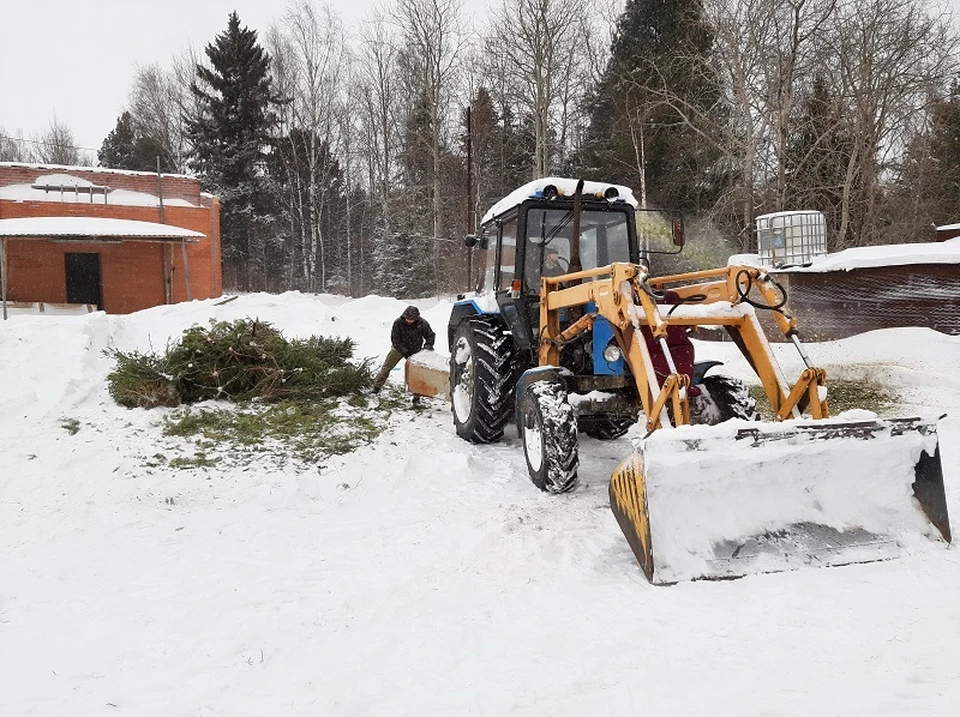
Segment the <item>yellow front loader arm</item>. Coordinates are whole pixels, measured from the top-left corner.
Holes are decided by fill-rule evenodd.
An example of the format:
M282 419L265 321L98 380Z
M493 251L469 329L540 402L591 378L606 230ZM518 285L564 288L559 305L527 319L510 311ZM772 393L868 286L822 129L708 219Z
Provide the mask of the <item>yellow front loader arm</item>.
M778 420L799 416L806 405L815 419L829 416L825 387L826 371L811 365L797 335L795 320L778 308L773 314L782 331L798 347L807 367L792 386L787 385L748 299L751 289L756 287L765 306L776 306L780 296L770 277L759 269L739 266L661 277L650 277L643 266L618 262L609 266L541 280L539 365L559 365L560 347L579 334L590 329L595 315L603 316L614 327L614 335L634 378L649 430L666 425L682 425L690 423L688 394L689 377L677 372L666 343L668 326L724 326L758 376ZM672 373L661 384L657 381L647 343L638 335L642 326L648 327L664 354ZM676 294L682 302L665 311L665 306L657 302L657 295L669 290ZM582 313L564 329L560 328L562 311ZM593 303L591 311L584 308Z

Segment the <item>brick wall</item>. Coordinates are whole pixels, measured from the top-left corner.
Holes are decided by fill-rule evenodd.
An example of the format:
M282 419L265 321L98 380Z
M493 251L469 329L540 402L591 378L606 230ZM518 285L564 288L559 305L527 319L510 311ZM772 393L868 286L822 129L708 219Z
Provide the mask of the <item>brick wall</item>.
M100 255L102 308L109 313L127 313L166 303L163 267L168 266L174 303L187 299L186 277L189 272L191 299L204 299L221 296L222 288L219 200L208 195L201 196L199 182L194 178L164 175L164 198L175 196L199 205L194 207L164 206L164 223L204 233L200 243L185 245L187 263L185 267L181 245L131 239L121 243L57 242L41 239L8 239L8 299L12 301L40 301L58 303L66 301L65 253L92 252ZM0 200L0 218L67 216L112 218L159 222L159 207L47 201L22 201ZM68 174L115 187L156 194L156 176L148 173L123 173L72 167L58 168L0 164L0 185L29 183L37 176L56 173Z
M82 167L66 167L11 163L0 163L0 187L16 184L32 185L38 177L54 174L67 174L97 185L105 185L113 189L122 189L140 192L158 196L158 178L156 173L124 171ZM162 174L160 180L164 199L182 199L196 205L200 204L200 184L196 178L180 175ZM103 203L103 198L98 195L93 201Z

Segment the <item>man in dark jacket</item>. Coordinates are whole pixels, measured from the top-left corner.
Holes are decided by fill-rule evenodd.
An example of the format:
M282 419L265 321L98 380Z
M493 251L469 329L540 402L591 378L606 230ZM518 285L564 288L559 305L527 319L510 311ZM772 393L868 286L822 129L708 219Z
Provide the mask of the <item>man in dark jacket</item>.
M436 335L427 321L421 317L418 309L411 305L406 308L393 324L391 332L391 349L387 355L373 385L373 392L378 393L385 383L390 372L400 361L422 350L433 351Z

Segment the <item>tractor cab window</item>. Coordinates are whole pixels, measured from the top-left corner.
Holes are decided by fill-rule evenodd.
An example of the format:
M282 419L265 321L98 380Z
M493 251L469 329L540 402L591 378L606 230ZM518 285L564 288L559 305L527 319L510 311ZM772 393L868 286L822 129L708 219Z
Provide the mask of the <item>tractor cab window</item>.
M497 233L499 228L495 224L491 227L483 229L489 236L489 245L483 250L484 266L482 281L480 285L478 293L482 293L493 289L496 275L497 258L498 254L497 246L498 240Z
M513 282L516 271L516 253L517 221L515 217L503 222L500 229L500 242L498 243L497 262L499 269L498 275L497 290L508 290Z
M631 262L630 253L627 216L621 212L594 212L584 212L581 222L581 262L583 270L605 266L615 262Z
M536 294L540 289L540 280L542 276L557 276L568 272L571 253L572 211L534 208L527 211L526 233L527 237L524 265L524 283L526 292Z
M569 273L572 253L573 225L573 208L552 209L533 208L528 210L526 225L527 238L524 265L524 282L527 292L538 292L541 277ZM602 211L585 209L581 212L580 227L580 257L582 269L590 269L616 262L630 262L630 252L627 214L620 211Z

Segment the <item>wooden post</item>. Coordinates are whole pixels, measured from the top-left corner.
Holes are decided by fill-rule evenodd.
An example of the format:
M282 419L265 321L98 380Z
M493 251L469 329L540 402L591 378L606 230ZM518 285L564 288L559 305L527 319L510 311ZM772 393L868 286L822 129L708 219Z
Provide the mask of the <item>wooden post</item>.
M192 292L190 278L189 266L186 247L186 241L181 238L181 249L182 259L184 266L184 274L186 294L186 298L188 301L192 301Z
M7 301L8 279L7 244L7 240L5 236L0 239L0 294L2 294L2 314L3 320L7 320Z
M172 280L173 264L173 259L172 250L167 243L161 243L162 256L163 276L165 296L165 304L173 304L173 284ZM159 223L165 224L165 220L162 187L161 162L159 154L156 158L156 166L158 194L159 214Z

